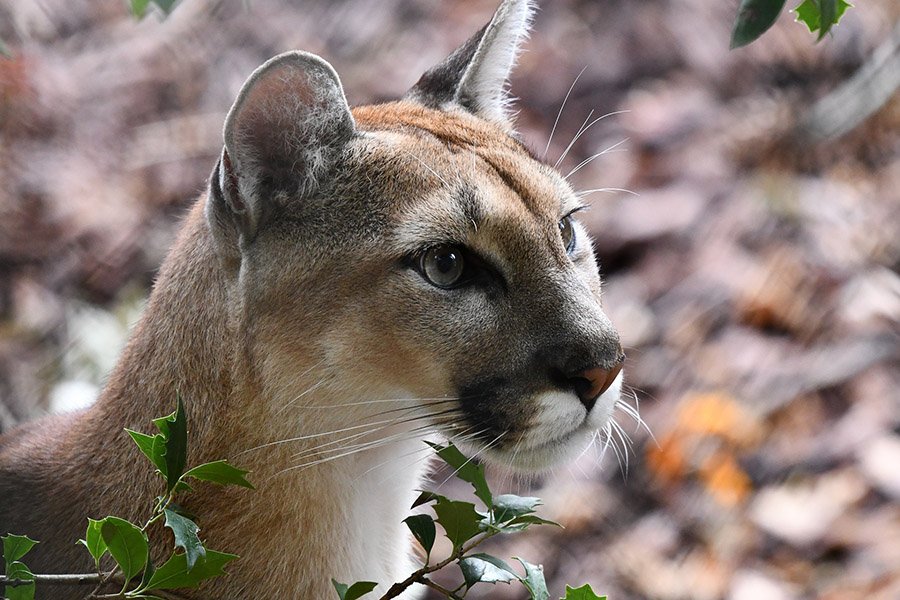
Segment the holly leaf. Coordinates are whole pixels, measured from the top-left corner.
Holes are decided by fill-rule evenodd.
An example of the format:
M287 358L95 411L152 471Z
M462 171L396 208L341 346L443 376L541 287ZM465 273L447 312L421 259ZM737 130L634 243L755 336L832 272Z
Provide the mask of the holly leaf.
M607 600L607 596L598 596L592 589L590 585L586 584L578 588L573 588L567 585L566 588L566 596L560 600Z
M446 537L452 542L454 550L458 550L467 541L482 531L481 523L484 517L475 510L475 504L458 501L450 500L441 496L433 508L437 516L437 520L445 530Z
M164 456L165 446L165 439L162 434L158 434L151 436L132 430L126 428L125 430L135 443L143 454L156 466L160 473L165 477L166 465Z
M167 493L171 492L175 487L185 468L187 459L187 422L180 394L177 398L177 406L175 412L165 417L153 420L163 437L165 443L164 452L165 471L161 470L167 482Z
M378 584L374 582L357 582L349 586L332 579L331 581L337 592L340 600L356 600L372 591Z
M185 551L186 561L188 571L192 570L196 564L198 560L206 556L206 550L198 536L199 528L194 521L167 508L164 509L165 517L165 526L171 529L174 535L176 548L181 548Z
M549 600L549 592L546 585L542 567L539 565L534 565L518 557L513 557L524 566L526 576L520 579L530 593L532 600Z
M34 600L35 594L35 583L12 586L6 586L4 594L5 600ZM34 575L26 565L19 561L15 560L10 562L6 568L6 578L11 579L34 581Z
M152 0L163 12L167 17L173 11L175 7L179 0Z
M132 13L133 17L139 18L143 17L145 14L149 4L149 0L130 0L130 6Z
M731 37L730 48L734 49L748 44L757 39L774 24L783 8L787 0L742 0L738 12L733 28Z
M502 523L524 515L534 513L536 509L542 502L540 498L534 497L524 497L511 494L504 494L494 498L493 505L494 523Z
M415 538L421 545L426 553L426 564L428 563L436 536L436 530L434 521L429 515L421 514L410 516L403 521L410 530Z
M148 558L148 541L144 534L138 527L126 520L111 515L100 521L100 533L109 553L114 559L122 571L125 580L129 581L144 568Z
M415 501L413 503L410 508L413 509L421 505L431 502L437 501L441 496L430 491L422 491Z
M532 514L527 514L516 518L501 526L501 530L505 532L510 532L522 530L531 525L550 525L562 528L564 527L562 525L554 521L542 518Z
M506 562L487 554L479 553L465 557L458 561L468 590L477 582L493 583L501 582L506 583L520 578Z
M8 570L12 564L25 556L38 542L27 537L13 534L8 534L1 537L3 545L3 553L6 569Z
M160 590L182 588L196 588L202 581L225 574L224 566L239 556L206 549L206 556L198 560L192 568L188 568L186 554L175 553L161 566L153 573L148 582L135 592L139 593L150 590Z
M107 545L103 539L101 531L102 525L102 521L92 519L88 518L89 523L86 530L85 539L78 539L78 543L82 544L89 552L94 559L95 563L95 568L99 571L100 567L99 562L102 557L107 551Z
M441 459L454 469L454 476L473 485L476 495L488 508L492 506L492 495L485 478L484 467L461 453L452 443L444 446L426 442L433 448Z
M242 470L229 464L226 460L219 460L199 465L192 468L184 473L183 478L190 477L200 480L208 481L222 485L236 485L251 489L255 489L253 485L243 477L250 471Z
M819 32L817 41L821 40L830 30L833 26L839 22L848 8L854 6L845 0L805 0L793 10L797 16L796 20L805 24L811 33Z

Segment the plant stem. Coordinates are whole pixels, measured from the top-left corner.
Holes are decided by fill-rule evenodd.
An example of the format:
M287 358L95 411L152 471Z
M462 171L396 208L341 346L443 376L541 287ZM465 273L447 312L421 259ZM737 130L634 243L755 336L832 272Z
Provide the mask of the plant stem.
M378 600L389 600L397 597L404 591L414 583L419 583L437 589L440 587L425 576L441 569L453 562L463 557L473 549L499 532L495 530L491 530L486 532L480 537L467 546L464 546L454 552L446 559L433 565L426 565L414 572L403 581L393 584L383 596ZM441 591L449 598L458 600L460 597L448 590Z
M15 587L37 583L51 585L86 585L99 583L105 574L34 574L34 579L8 579L4 576L0 575L0 585L4 585L10 587Z
M434 589L445 596L451 600L463 600L462 596L459 596L453 591L447 589L441 586L429 578L423 576L419 582L433 589Z

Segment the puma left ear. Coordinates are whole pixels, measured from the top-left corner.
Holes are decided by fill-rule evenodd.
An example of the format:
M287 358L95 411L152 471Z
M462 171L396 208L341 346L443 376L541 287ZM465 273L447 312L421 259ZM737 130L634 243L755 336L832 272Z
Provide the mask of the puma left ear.
M240 235L245 239L253 239L263 218L279 204L302 197L315 191L318 181L337 158L341 150L354 134L355 125L337 74L328 63L316 55L298 51L279 55L265 63L252 74L244 85L226 119L224 130L224 149L212 183L211 206L206 214L214 216L213 223L238 222Z
M429 107L441 109L456 105L484 118L512 129L509 107L510 102L506 88L508 79L517 57L522 43L529 33L534 7L531 0L504 0L488 25L472 37L441 63L425 73L406 96Z

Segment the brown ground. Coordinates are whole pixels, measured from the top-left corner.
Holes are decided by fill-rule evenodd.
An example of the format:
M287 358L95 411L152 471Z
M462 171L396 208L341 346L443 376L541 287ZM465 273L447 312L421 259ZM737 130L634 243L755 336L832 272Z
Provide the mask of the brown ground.
M624 478L610 449L601 462L590 452L575 465L544 478L545 516L562 521L565 531L546 528L502 540L491 551L543 563L553 594L587 581L614 599L900 599L900 149L900 96L840 140L805 142L791 132L807 106L851 76L900 18L897 0L860 1L830 38L817 45L789 16L750 48L727 52L730 23L737 3L696 0L544 0L531 41L513 81L523 132L532 146L542 151L565 93L584 66L550 146L549 157L559 157L588 115L619 111L581 137L561 165L565 173L594 153L626 141L572 176L579 188L628 188L639 195L596 193L588 216L606 279L606 304L628 347L627 376L656 441L622 415L634 443ZM268 56L294 47L320 53L335 65L354 104L396 97L490 16L495 0L362 0L301 2L188 0L166 21L129 19L120 0L0 0L0 34L14 54L0 63L0 430L42 409L63 380L100 380L104 350L118 343L115 323L126 320L155 273L183 210L202 186L218 151L224 114L246 75ZM111 341L86 341L85 313L112 327ZM468 597L522 598L520 589L501 585Z

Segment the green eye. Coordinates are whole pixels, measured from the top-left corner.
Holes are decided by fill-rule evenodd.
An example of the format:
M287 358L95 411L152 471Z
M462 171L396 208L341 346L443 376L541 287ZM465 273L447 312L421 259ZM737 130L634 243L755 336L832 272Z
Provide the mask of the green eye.
M567 216L560 220L558 224L564 247L569 255L574 251L576 240L576 238L571 216Z
M465 265L463 254L459 248L449 245L440 245L428 249L422 255L420 261L420 271L428 282L440 288L451 288L460 282L464 273Z

